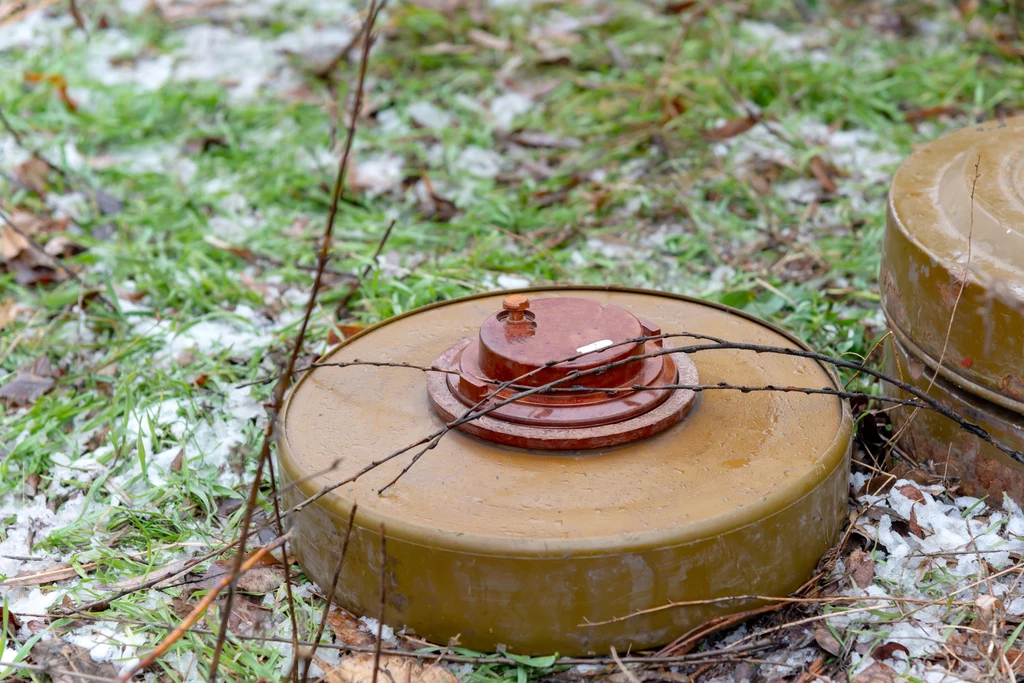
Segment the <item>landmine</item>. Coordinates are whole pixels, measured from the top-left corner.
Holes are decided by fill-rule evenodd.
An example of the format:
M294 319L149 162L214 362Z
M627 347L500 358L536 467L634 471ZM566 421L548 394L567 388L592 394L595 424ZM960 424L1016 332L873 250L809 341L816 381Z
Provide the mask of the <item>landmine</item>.
M351 509L358 504L348 552L337 585L337 602L359 615L378 616L380 608L380 526L386 529L386 624L408 627L427 640L485 651L573 655L644 649L663 644L715 616L743 611L760 603L740 596L786 596L811 577L821 556L835 542L846 514L852 418L848 403L832 395L685 389L722 383L839 389L833 372L811 359L733 349L696 350L714 341L658 335L687 332L748 344L805 349L801 342L773 326L726 307L670 294L638 290L573 287L484 294L428 306L384 321L343 342L319 363L369 361L435 366L436 372L378 366L318 367L301 379L283 410L278 446L285 502L291 508L396 450L424 439L482 400L494 410L447 433L391 486L417 448L321 496L290 516L298 561L321 588L331 585ZM494 387L513 381L488 403ZM689 600L697 604L654 609Z
M908 158L894 176L889 195L880 280L883 310L894 339L885 342L887 372L921 389L957 413L986 429L995 439L1019 452L1024 452L1024 116L972 126L937 139ZM932 411L897 408L892 411L894 430L911 456L959 484L960 493L1001 498L1004 492L1024 504L1024 467L996 448ZM913 398L891 387L890 394L903 398Z

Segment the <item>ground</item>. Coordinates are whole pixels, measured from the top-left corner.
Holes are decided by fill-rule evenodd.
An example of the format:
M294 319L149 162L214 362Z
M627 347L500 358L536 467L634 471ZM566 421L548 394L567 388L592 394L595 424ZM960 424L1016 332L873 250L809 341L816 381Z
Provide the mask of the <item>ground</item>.
M0 210L20 231L4 226L0 280L0 392L7 403L0 427L0 572L4 589L3 662L92 672L108 680L162 640L224 569L211 558L169 586L133 592L82 619L46 616L139 585L147 573L180 568L236 536L266 422L271 384L243 384L279 372L303 315L356 83L362 6L339 0L5 2L0 10ZM1014 2L683 2L395 0L381 14L330 263L301 358L314 358L356 327L438 300L485 290L558 282L638 286L691 294L734 306L771 320L825 353L879 359L872 346L885 333L876 287L887 183L898 162L924 141L970 122L1011 115L1023 107L1024 49ZM749 659L701 668L701 679L731 680L822 675L941 680L1009 678L1024 600L1018 588L1024 516L1011 502L963 498L922 477L873 487L863 469L854 474L854 539L829 568L834 597L882 596L888 603L821 602L738 627L700 645L707 650L774 632L776 645ZM272 565L244 599L221 663L222 679L281 679L292 661L286 591ZM219 621L208 615L145 674L147 680L204 680ZM603 665L570 668L543 659L450 665L465 680L590 677L616 671ZM319 589L298 574L294 594L300 639L313 637L323 603ZM337 616L325 640L370 635ZM321 649L316 665L331 670L339 650ZM674 665L657 676L693 675L698 666ZM15 679L42 675L16 666L0 672Z

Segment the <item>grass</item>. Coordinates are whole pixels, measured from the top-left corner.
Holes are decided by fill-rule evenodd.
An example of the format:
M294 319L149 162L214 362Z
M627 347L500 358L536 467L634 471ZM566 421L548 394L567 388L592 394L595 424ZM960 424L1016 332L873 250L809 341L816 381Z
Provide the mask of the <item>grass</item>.
M699 295L773 320L824 352L866 356L882 331L876 289L887 175L915 146L947 129L1019 109L1024 66L945 5L759 1L716 7L689 27L676 56L666 59L686 17L636 3L606 3L613 16L563 34L542 35L562 15L591 20L598 10L579 6L489 7L479 16L461 6L447 15L430 3L396 2L388 8L385 37L373 55L368 93L374 111L359 130L355 167L383 154L397 162L410 184L426 176L436 193L460 209L447 223L431 219L412 188L353 193L342 205L331 265L339 271L361 272L390 220L397 220L384 262L359 289L347 312L351 322L369 323L428 303L498 286L504 276L551 282L641 286ZM19 285L11 271L0 273L0 297L24 308L0 330L0 366L9 374L45 355L57 370L56 387L26 408L8 408L0 424L0 496L8 518L38 490L59 520L22 553L100 566L57 588L78 603L104 595L103 587L232 538L242 514L228 503L243 497L262 427L257 418L239 418L235 385L273 372L294 333L329 200L334 157L326 151L344 111L352 66L338 68L332 87L299 68L295 87L240 100L219 80L168 83L157 89L99 82L112 57L143 61L179 51L183 34L208 21L200 16L173 24L151 9L135 16L103 4L87 10L94 25L105 14L111 29L93 29L88 39L71 23L52 25L37 44L0 53L0 106L26 143L72 174L48 176L47 197L99 188L124 202L113 216L87 200L69 234L86 249L68 262L115 306L81 305L78 284ZM542 93L514 127L545 132L569 150L515 147L488 112L489 103L510 86ZM223 668L238 680L277 677L286 653L270 642L229 642ZM227 22L234 33L269 42L299 27L333 23L311 6ZM172 590L134 594L115 603L104 618L174 623ZM746 114L735 94L763 113L788 141L756 129L722 142L710 142L705 132ZM325 350L330 314L348 286L331 278L312 322L310 354ZM36 194L0 178L3 209L45 214L48 205ZM414 127L406 108L424 100L440 106L458 123L437 131ZM519 667L480 665L466 680L524 680L550 671L529 662ZM954 105L963 115L915 126L905 121L905 110ZM811 163L818 156L835 163L838 194L816 191ZM72 112L50 83L28 84L25 73L60 74L80 108ZM213 636L192 631L173 649L172 656L211 653ZM467 172L467 150L476 147L502 168L493 178ZM790 50L757 41L766 25L812 44ZM507 53L478 47L465 37L477 27L511 42ZM302 636L314 631L318 601L307 594L299 599ZM997 25L1010 7L984 2L972 25ZM827 130L860 134L861 158L835 145ZM283 592L267 599L272 623L285 623ZM113 30L123 35L123 47L95 60ZM785 163L753 166L750 145ZM151 645L161 638L160 629L128 625ZM789 189L810 186L814 202L792 201ZM628 56L628 67L617 65L608 41ZM256 386L247 400L265 401L268 389ZM219 329L219 341L185 351ZM461 54L437 54L444 45L467 46ZM179 469L167 467L176 451L184 452ZM163 675L178 681L174 667L162 662ZM2 171L15 174L14 164L0 157Z

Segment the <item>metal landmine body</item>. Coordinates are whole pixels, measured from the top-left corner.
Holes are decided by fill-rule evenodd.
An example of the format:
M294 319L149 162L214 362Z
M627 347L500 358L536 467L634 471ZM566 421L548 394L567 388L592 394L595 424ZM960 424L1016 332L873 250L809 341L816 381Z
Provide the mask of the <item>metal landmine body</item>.
M380 608L380 524L386 527L386 621L442 645L457 636L462 646L484 651L573 655L655 647L718 615L750 609L756 601L720 597L790 594L811 576L820 557L835 541L846 513L852 417L847 403L834 396L768 391L691 391L678 385L765 385L839 388L830 370L807 358L730 349L672 352L675 347L712 343L684 337L646 339L665 333L692 332L749 344L805 348L798 340L739 311L657 291L577 288L482 295L436 304L382 322L343 342L321 362L368 360L444 367L424 375L406 367L319 367L300 380L282 413L278 455L289 508L387 455L432 434L488 396L498 383L516 380L487 404L498 409L447 434L382 495L378 493L407 466L415 449L329 492L291 516L297 559L322 588L332 581L353 502L359 504L335 599L358 614L377 616ZM645 611L683 600L698 604Z
M896 343L885 342L887 372L915 385L970 421L981 424L997 441L1024 453L1024 117L975 125L937 139L908 158L896 173L890 190L880 279L883 309ZM1024 468L998 449L931 411L902 408L892 411L894 428L918 460L932 462L942 474L959 478L961 493L980 496L1009 494L1019 503L1024 503ZM911 398L892 387L893 395Z

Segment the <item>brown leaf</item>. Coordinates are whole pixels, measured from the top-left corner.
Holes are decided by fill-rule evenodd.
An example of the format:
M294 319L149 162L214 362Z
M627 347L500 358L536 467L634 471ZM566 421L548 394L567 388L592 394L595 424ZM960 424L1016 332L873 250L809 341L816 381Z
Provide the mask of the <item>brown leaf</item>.
M692 8L697 5L697 0L676 0L678 1L669 2L663 7L662 11L666 14L680 14Z
M30 190L38 194L43 195L49 187L48 176L53 169L48 162L38 156L33 156L18 166L14 170L14 174L17 180L24 186Z
M853 677L849 683L892 683L895 679L895 671L890 667L880 662L875 662L866 669Z
M905 113L905 119L907 123L914 124L922 122L929 119L947 116L954 116L962 113L958 106L952 105L941 105L932 107L911 109Z
M348 645L365 646L374 643L375 638L360 629L361 622L353 615L340 607L332 606L327 616L328 623L340 643Z
M8 298L0 302L0 330L1 330L16 319L21 308L12 298Z
M204 241L218 249L230 252L249 263L255 263L258 259L257 255L251 250L247 248L234 245L220 238L210 235L204 236Z
M996 43L997 50L1004 56L1013 59L1021 57L1024 57L1024 45L1015 45L1009 42L1004 41Z
M228 626L231 631L242 634L255 632L257 628L270 614L270 610L262 606L262 599L247 595L238 595L229 618ZM223 607L223 598L221 600Z
M919 489L909 484L905 484L897 489L902 495L909 499L922 504L926 502L924 495Z
M0 583L1 588L10 588L43 585L76 577L78 576L77 570L67 563L45 569L22 572ZM91 563L83 566L83 570L97 567L96 563Z
M989 594L981 594L975 600L975 605L978 611L978 615L985 624L991 623L997 609L1001 608L1002 602L999 598Z
M0 398L4 399L9 405L27 405L33 403L55 385L48 357L42 356L35 361L31 368L17 371L13 379L0 386Z
M512 45L511 41L504 39L482 30L476 29L472 29L467 32L466 36L468 40L484 48L501 52L512 50Z
M379 662L378 681L395 681L399 683L457 683L458 679L452 674L438 664L426 664L413 658L390 655L382 655ZM360 654L348 657L340 662L339 665L327 672L324 679L325 683L368 683L373 679L374 661L374 654Z
M866 481L859 495L879 495L889 490L889 485L897 479L894 476L886 474L880 474Z
M206 152L214 148L221 147L225 148L229 147L228 140L222 136L202 136L187 140L182 147L182 153L191 156Z
M915 507L917 506L912 506L910 513L908 522L911 532L917 537L921 539L925 538L924 530L920 526L918 522Z
M76 255L85 251L85 247L69 238L68 236L62 234L55 236L48 240L44 247L44 252L49 255L55 258L63 258Z
M256 566L240 576L236 583L237 590L243 593L264 594L272 591L279 587L283 581L279 571L275 568L267 566ZM205 589L211 589L223 578L231 572L233 560L222 560L210 566L199 586Z
M819 155L814 155L809 162L809 168L812 174L826 192L830 194L836 192L837 187L832 177L834 172Z
M1011 668L1018 676L1024 673L1024 650L1010 649L1004 653Z
M43 666L50 677L51 683L79 683L83 680L82 675L91 676L112 680L116 679L118 672L110 662L97 662L92 659L89 650L58 638L39 640L31 649L30 653L34 663Z
M851 575L856 584L861 588L865 588L872 583L875 571L875 566L874 561L869 554L861 550L854 550L848 555L845 563L847 570Z
M8 225L4 224L2 233L0 233L0 256L7 262L11 262L23 253L31 248L28 240Z
M814 631L814 637L819 647L826 652L835 656L839 657L843 651L843 647L840 641L824 626L818 626Z
M136 576L123 579L112 585L120 590L135 590L145 583L157 579L164 579L184 570L189 560L180 560L158 568L155 568L147 573Z
M535 148L558 149L575 149L580 147L584 143L578 138L567 136L560 136L538 131L529 131L525 130L514 133L510 136L511 140L524 147Z
M893 659L894 652L900 651L910 657L910 652L907 647L897 642L889 642L875 647L871 654L872 658L879 662L889 659Z
M707 130L704 133L705 138L715 142L727 140L751 130L758 122L757 118L750 116L740 118L731 120L716 128Z
M328 345L335 345L346 339L351 337L365 329L367 325L351 324L335 324L328 332L328 336L327 341ZM341 336L337 335L340 331Z
M904 473L902 477L923 486L927 486L939 484L943 483L943 477L936 474L930 473L923 469L919 468L914 468Z
M457 55L470 54L476 51L475 47L471 45L465 45L453 44L449 42L439 42L421 49L419 54L430 55Z
M68 110L73 113L77 111L78 106L70 96L68 92L68 85L66 79L61 74L46 74L42 73L26 72L24 76L25 81L36 84L46 82L51 84L57 91L59 97L65 105Z

